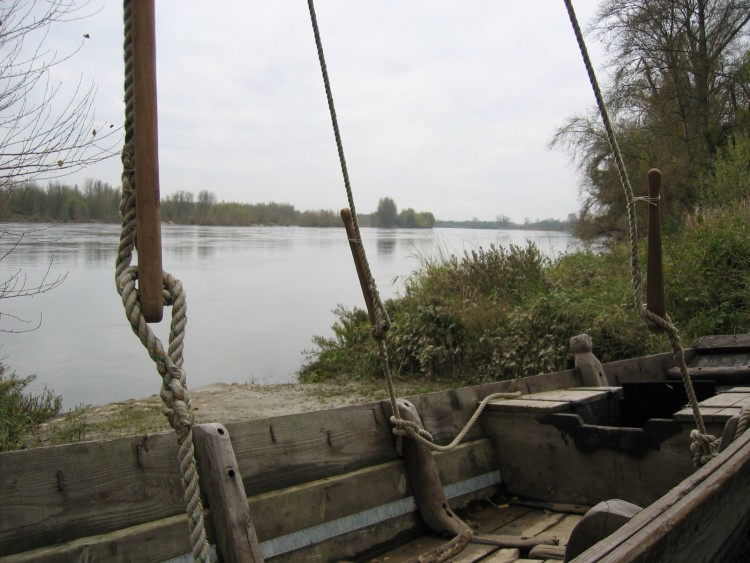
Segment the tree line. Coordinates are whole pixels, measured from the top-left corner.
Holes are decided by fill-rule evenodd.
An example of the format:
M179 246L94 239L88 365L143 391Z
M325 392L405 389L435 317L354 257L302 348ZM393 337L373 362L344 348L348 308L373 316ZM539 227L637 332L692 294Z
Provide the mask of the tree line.
M82 187L68 185L58 181L51 181L44 187L34 182L27 182L2 191L0 199L0 221L59 222L91 222L120 223L119 207L121 195L120 189L99 180L87 179ZM196 196L191 192L182 190L165 196L161 200L161 220L167 223L201 225L244 226L258 225L277 226L326 227L339 227L343 224L337 211L324 209L300 211L288 203L254 203L218 202L215 193L203 189ZM431 228L435 223L434 215L407 209L397 213L395 203L389 198L384 198L393 204L386 211L394 216L385 215L380 209L374 213L358 215L359 225L366 227Z

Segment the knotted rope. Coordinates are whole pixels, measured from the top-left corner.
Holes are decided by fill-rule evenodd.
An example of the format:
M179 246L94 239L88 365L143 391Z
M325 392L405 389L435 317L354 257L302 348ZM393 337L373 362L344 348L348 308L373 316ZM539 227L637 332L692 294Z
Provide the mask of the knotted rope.
M648 327L657 327L664 331L668 337L676 364L679 368L696 424L697 430L692 432L693 442L691 449L694 453L694 461L712 457L718 450L718 440L707 433L686 363L678 331L668 315L663 318L649 311L644 303L643 296L641 267L638 252L638 239L635 203L639 198L634 197L632 188L607 110L585 43L571 0L564 0L594 94L605 130L615 161L622 186L626 197L631 253L630 259L635 311Z
M208 561L208 545L205 532L197 469L194 454L192 435L193 417L189 395L186 388L186 374L182 368L185 329L186 325L186 301L181 282L165 272L163 278L165 304L172 305L172 317L170 327L168 353L164 351L162 344L152 331L141 312L136 285L139 269L131 264L133 251L136 245L136 210L134 142L133 61L132 28L132 0L124 0L125 41L125 96L126 110L124 147L122 154L122 197L120 205L122 220L120 240L116 262L115 282L132 329L148 352L162 378L160 394L162 401L162 411L177 434L178 454L186 505L193 556L196 561Z

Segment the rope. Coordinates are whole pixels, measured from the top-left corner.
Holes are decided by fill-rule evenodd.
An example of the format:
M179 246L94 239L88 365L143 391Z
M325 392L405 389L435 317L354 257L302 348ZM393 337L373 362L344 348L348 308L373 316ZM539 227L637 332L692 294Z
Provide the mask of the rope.
M709 435L702 434L696 430L693 430L690 435L693 440L690 447L693 455L693 462L696 467L701 467L718 455L718 452L723 451L730 444L744 433L750 425L750 406L743 406L738 417L737 426L732 436L727 436L728 441L725 445L723 441L724 436L720 439L714 437Z
M706 434L706 429L688 370L678 332L668 315L663 318L649 311L643 303L642 279L640 262L638 254L638 237L635 210L635 197L607 110L585 43L571 0L564 0L594 94L606 133L615 161L620 179L627 201L627 213L629 229L631 253L631 274L635 309L641 319L650 327L659 327L667 334L676 364L679 368L694 417L698 432L702 437L695 442L697 448L710 447L717 440L712 436Z
M164 350L162 344L152 331L141 312L136 285L138 274L137 266L131 266L132 257L136 242L134 134L133 71L132 14L133 6L132 0L124 0L125 41L124 45L125 67L125 101L126 105L125 138L122 156L122 197L120 205L122 224L115 271L115 282L132 329L148 352L162 378L160 394L162 401L162 410L177 434L178 454L193 556L196 561L208 561L208 545L205 532L197 468L194 456L192 433L193 417L190 400L186 387L186 374L182 368L186 317L186 301L181 282L165 272L163 278L165 304L173 306L169 337L168 354Z
M400 456L402 448L401 437L407 436L420 441L435 451L451 451L462 441L490 400L517 397L521 393L496 393L485 398L469 421L455 439L447 446L440 446L434 443L430 434L401 418L397 402L397 398L390 368L386 340L388 331L391 325L385 306L380 297L375 280L372 274L362 241L347 167L332 92L313 0L308 0L308 4L311 21L334 134L355 236L349 239L355 246L357 255L355 259L361 267L366 279L367 288L373 304L372 335L377 344L378 352L382 365L392 411L393 432L397 437L397 450Z
M455 537L449 542L433 549L426 553L410 559L405 563L442 563L450 560L457 555L462 552L474 537L473 533L470 529L466 529Z

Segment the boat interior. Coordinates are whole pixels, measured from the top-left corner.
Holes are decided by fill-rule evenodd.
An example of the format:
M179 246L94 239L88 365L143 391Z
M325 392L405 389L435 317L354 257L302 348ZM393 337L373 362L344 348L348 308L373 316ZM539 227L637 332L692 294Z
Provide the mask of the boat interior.
M634 510L620 519L624 526L578 555L575 561L638 560L633 554L617 555L624 545L646 546L662 560L659 549L675 553L711 543L711 539L695 533L692 522L674 524L671 513L690 501L701 483L724 479L706 494L729 494L734 502L721 505L717 496L715 510L725 515L737 508L728 533L744 538L750 518L742 502L750 500L750 486L741 478L750 472L750 439L743 435L727 447L721 458L695 471L690 446L693 417L685 403L671 353L605 364L609 387L584 387L577 369L410 397L436 444L451 441L484 396L500 391L519 391L521 396L490 402L462 444L451 451L432 455L446 500L474 534L469 544L449 561L540 561L564 559L579 522L601 502L615 500ZM451 538L430 531L415 500L415 483L395 449L390 424L390 402L383 402L226 425L206 425L226 438L233 462L195 452L202 475L214 464L231 467L230 475L242 484L242 502L249 512L264 561L405 561L440 548ZM190 552L174 434L162 433L98 442L88 442L0 454L0 555L4 561L188 561ZM750 336L705 337L685 352L709 432L720 437L727 422L750 402ZM685 537L678 548L657 538L633 543L638 534L649 534L657 518L667 518ZM219 506L204 494L206 529L212 544L224 526L218 518Z

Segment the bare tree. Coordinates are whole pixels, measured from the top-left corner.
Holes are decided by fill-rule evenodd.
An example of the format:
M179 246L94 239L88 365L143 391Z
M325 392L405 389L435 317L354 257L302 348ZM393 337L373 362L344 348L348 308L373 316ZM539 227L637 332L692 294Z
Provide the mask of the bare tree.
M97 122L94 109L95 83L85 86L81 78L69 98L62 95L62 84L50 81L50 70L68 60L80 50L87 37L82 35L80 45L70 53L60 54L48 41L51 27L87 17L85 1L82 5L72 0L5 0L0 5L0 189L10 189L30 180L43 180L71 174L93 163L112 156L120 142L121 130L112 124Z
M116 154L121 138L121 129L111 124L97 122L94 109L95 83L85 87L81 78L71 94L66 94L62 84L51 81L51 70L68 60L80 50L87 37L82 35L78 47L67 53L60 53L50 41L50 30L55 26L87 17L87 2L79 3L72 0L4 0L0 5L0 198L0 222L4 205L10 199L2 196L23 187L33 180L46 180L71 174L91 164ZM30 280L22 270L13 271L0 280L0 300L35 295L52 290L63 282L66 275L52 275L52 260L41 280ZM17 229L0 228L0 263L25 242L43 237L39 229ZM13 326L0 325L0 332L25 332L37 328L42 320L32 321L0 312L0 320L6 316Z

